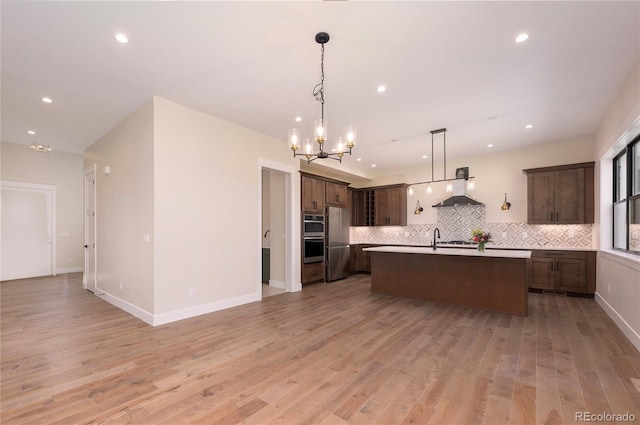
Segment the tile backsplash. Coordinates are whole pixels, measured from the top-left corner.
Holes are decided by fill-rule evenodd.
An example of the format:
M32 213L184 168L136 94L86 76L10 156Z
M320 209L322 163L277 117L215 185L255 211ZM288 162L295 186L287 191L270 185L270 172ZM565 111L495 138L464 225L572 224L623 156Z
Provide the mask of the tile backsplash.
M551 248L555 247L592 248L592 224L576 225L531 225L524 223L485 223L485 206L466 206L464 207L438 208L438 224L416 224L405 226L371 227L351 227L350 234L350 240L351 244L362 243L408 245L431 245L434 228L439 227L442 241L455 240L470 240L471 230L475 228L480 228L491 233L493 246L512 247L532 247Z

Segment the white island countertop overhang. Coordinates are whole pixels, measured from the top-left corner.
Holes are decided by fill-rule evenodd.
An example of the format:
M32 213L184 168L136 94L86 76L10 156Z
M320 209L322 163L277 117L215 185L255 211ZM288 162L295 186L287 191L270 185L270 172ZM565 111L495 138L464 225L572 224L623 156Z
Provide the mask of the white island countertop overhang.
M477 249L463 248L439 247L435 250L431 247L409 246L379 246L362 249L365 251L376 252L399 253L414 254L437 255L473 256L480 257L518 258L526 259L531 257L531 251L527 250L515 250L487 249L484 251L478 251Z

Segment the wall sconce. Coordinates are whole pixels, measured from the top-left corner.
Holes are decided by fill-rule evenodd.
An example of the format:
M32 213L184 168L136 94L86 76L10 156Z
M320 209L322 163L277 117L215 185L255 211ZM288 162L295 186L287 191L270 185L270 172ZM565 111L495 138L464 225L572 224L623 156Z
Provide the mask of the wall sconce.
M502 204L501 209L501 210L506 211L510 209L511 205L512 204L507 201L507 193L505 193L504 203Z

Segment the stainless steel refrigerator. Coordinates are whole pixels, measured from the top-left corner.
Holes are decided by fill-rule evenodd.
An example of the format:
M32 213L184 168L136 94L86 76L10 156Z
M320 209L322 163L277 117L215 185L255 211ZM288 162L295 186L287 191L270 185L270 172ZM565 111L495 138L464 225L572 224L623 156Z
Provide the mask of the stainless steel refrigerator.
M328 282L348 277L349 273L349 266L350 248L349 241L350 213L348 209L335 207L327 207L325 227L326 243L326 253L325 257L326 269L325 280Z

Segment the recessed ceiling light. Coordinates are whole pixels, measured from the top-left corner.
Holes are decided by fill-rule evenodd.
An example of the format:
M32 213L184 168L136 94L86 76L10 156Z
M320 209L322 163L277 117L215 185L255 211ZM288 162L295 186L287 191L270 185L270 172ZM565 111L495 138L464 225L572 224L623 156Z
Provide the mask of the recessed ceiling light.
M377 87L377 91L380 93L381 93L386 91L386 87L383 85L381 85Z
M529 34L525 33L519 33L515 39L516 42L519 43L526 41L529 37Z
M530 129L534 126L531 124L527 124L526 126L525 124L525 129Z
M300 122L302 121L302 117L298 116L296 116L295 119L296 122Z
M36 133L36 132L32 130L28 130L27 133L31 135L35 135Z
M428 157L428 155L423 155L422 157L423 159L427 159Z
M371 167L376 167L376 164L372 164Z
M51 103L53 102L51 98L47 97L43 97L42 100L43 102L47 103Z
M362 158L357 158L358 163L359 162L362 161Z
M129 42L129 40L126 34L122 33L118 33L115 35L115 39L119 42L123 44L125 44Z
M488 144L487 147L489 148L491 148L495 145L491 144Z

